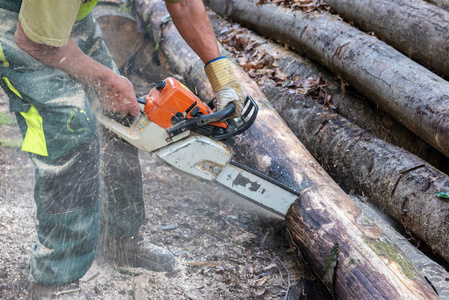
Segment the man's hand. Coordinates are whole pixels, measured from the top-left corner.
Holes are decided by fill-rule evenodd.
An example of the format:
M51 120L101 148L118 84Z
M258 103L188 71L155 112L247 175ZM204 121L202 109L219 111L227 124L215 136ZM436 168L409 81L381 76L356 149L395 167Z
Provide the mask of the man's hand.
M114 75L108 77L101 81L98 81L97 86L93 86L97 90L102 108L107 111L121 113L119 114L125 115L129 114L133 116L137 116L140 111L136 98L133 86L130 81L126 78L116 74L112 74Z
M215 105L217 111L224 109L229 103L233 102L235 105L235 112L228 118L235 118L241 116L245 100L245 96L242 91L240 84L238 83L229 60L225 57L219 57L206 64L205 69L206 74L208 77L213 89L217 101Z

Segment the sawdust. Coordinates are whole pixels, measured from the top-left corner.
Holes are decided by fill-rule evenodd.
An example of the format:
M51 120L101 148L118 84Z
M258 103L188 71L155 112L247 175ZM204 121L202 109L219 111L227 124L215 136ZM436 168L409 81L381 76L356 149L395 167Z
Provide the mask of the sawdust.
M288 289L303 275L285 240L283 221L265 214L251 206L244 200L226 192L207 182L202 182L177 174L168 167L152 159L149 154L141 152L140 159L143 173L144 193L146 204L146 220L141 232L153 243L166 247L177 256L178 270L172 273L160 273L108 264L95 263L81 281L81 286L91 299L278 299L285 296ZM34 168L27 155L16 147L0 147L0 299L26 299L27 269L30 250L36 237L34 227L36 210L33 198ZM17 124L9 123L0 126L1 139L16 139L20 137ZM4 95L0 93L0 113L10 115Z

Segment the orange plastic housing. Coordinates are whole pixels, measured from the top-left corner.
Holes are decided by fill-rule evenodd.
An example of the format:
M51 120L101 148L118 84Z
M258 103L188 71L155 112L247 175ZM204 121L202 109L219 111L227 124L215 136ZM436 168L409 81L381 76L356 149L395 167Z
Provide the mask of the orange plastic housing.
M186 87L174 78L170 77L164 80L166 85L162 89L153 88L146 98L146 102L144 110L148 117L151 121L166 129L172 126L172 117L179 113L184 114L189 108L189 112L184 116L188 119L194 118L191 113L195 111L204 115L212 113L212 110ZM227 124L223 122L214 122L209 124L227 129ZM198 107L198 110L193 108Z

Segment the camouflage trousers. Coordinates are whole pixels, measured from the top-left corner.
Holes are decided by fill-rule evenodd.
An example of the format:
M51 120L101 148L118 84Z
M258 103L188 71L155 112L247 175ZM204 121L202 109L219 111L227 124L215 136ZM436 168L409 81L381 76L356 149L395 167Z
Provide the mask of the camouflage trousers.
M141 173L136 149L106 130L98 126L92 107L97 99L95 94L60 70L45 66L20 49L14 41L14 34L17 26L19 2L15 0L0 0L0 84L10 98L10 110L16 113L19 126L24 139L22 150L27 151L36 168L34 198L37 210L37 238L31 253L29 276L31 282L48 285L59 285L82 277L90 267L94 259L100 233L113 237L124 237L136 235L144 219ZM113 70L117 69L102 39L101 31L92 16L88 16L74 25L71 37L84 53Z

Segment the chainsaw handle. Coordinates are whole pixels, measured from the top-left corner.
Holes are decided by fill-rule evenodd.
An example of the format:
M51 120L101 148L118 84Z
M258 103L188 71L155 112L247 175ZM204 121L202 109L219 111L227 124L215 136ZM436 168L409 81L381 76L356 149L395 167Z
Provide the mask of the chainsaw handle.
M137 102L140 104L145 105L147 101L144 97L137 97Z
M234 112L235 108L234 103L229 103L223 110L213 113L205 115L201 115L192 119L184 120L180 122L175 124L166 130L171 138L172 137L185 131L194 129L208 124L213 122L217 122L229 116Z
M245 103L244 110L241 117L236 118L227 120L228 128L222 132L217 132L211 135L215 140L224 140L236 135L240 134L244 132L252 126L256 119L259 110L258 106L251 96L247 95Z
M226 119L228 126L225 130L219 130L211 134L211 137L217 140L223 140L244 132L254 123L259 109L256 103L251 96L247 96L244 109L242 116L234 119ZM207 115L203 115L193 118L195 119L184 120L167 129L167 132L171 138L188 130L197 130L203 126L213 122L221 121L231 115L235 109L235 104L231 102L223 110Z
M235 108L235 104L232 102L225 107L225 108L221 110L207 115L203 115L199 117L199 119L201 118L205 120L205 123L203 124L208 124L212 122L217 122L222 120L228 117L229 116L234 112Z

